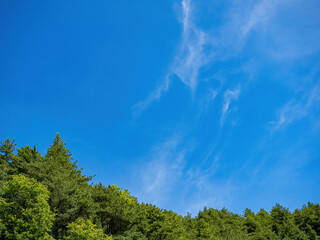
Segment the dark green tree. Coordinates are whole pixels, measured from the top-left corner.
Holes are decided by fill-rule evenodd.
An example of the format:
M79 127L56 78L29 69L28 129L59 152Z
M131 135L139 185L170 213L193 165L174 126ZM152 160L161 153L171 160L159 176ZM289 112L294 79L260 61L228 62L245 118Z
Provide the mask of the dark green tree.
M115 239L122 239L121 236L127 239L143 239L143 236L139 228L139 205L136 198L131 196L127 190L123 190L115 185L110 185L107 187L105 187L100 183L93 187L92 192L92 196L96 206L95 223L96 221L97 225L103 229L105 233L114 236Z
M0 153L1 151L0 159L0 163L8 163L12 162L12 161L15 157L14 152L16 148L15 140L11 140L8 138L3 142L0 141Z
M308 204L303 206L301 210L296 209L293 214L294 221L298 228L306 233L309 239L313 240L318 239L320 239L320 206L319 204L315 204L308 202Z
M32 149L28 145L17 150L17 159L15 167L17 173L22 174L28 177L35 178L37 178L39 172L41 171L42 163L44 159L42 155L38 152L36 147L35 145Z
M11 140L8 138L3 142L0 141L0 187L3 186L4 182L7 180L9 175L13 175L15 173L13 165L14 166L17 157L15 156L14 152L16 148L15 140Z
M243 230L243 218L237 214L232 213L225 208L221 209L220 211L212 208L204 208L204 210L199 212L197 217L198 227L198 232L197 237L200 239L245 239L246 234Z
M281 204L275 204L277 205L273 207L271 211L272 223L272 230L281 238L279 239L306 240L308 239L307 235L296 226L293 221L290 211L286 208L280 205Z
M91 195L89 181L93 178L82 175L81 169L78 169L75 161L71 158L71 154L70 150L66 148L65 144L58 133L50 146L44 160L40 165L39 171L36 178L48 187L51 194L49 201L51 208L56 214L56 218L52 230L53 236L56 238L62 237L66 231L69 223L74 222L78 217L88 218L92 217L94 213L94 204Z
M186 217L185 215L184 218L183 224L184 226L186 239L187 239L191 240L196 239L197 231L196 226L197 228L197 223L195 219L195 217L194 219L190 213L187 213Z
M247 208L244 212L244 224L247 235L249 239L256 240L275 240L280 238L273 232L272 231L272 220L270 214L263 209L262 209L256 214L249 209Z

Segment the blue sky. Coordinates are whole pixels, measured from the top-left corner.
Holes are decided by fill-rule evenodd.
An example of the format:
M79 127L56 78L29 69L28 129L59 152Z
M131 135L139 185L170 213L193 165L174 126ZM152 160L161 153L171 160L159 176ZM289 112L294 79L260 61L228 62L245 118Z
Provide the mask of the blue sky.
M162 1L40 1L1 1L0 9L0 136L2 141L8 137L16 139L18 146L35 145L44 154L56 133L60 133L85 173L91 175L96 174L95 182L118 185L128 189L142 202L150 202L162 208L171 209L181 214L188 212L195 214L205 206L216 208L226 207L239 214L247 207L256 211L262 208L268 210L278 202L292 210L309 201L319 202L320 192L320 2L316 0L205 1L200 0Z

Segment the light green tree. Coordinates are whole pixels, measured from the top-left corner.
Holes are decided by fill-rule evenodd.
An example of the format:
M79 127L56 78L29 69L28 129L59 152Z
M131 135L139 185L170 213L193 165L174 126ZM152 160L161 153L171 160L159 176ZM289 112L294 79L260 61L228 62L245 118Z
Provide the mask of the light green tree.
M110 236L105 235L102 230L103 229L96 228L98 227L89 220L85 220L82 218L78 218L75 222L68 224L68 228L67 235L64 239L67 240L110 240L114 239Z
M54 239L47 233L51 230L52 222L54 218L54 214L50 211L50 207L48 203L49 193L45 186L33 179L20 175L13 175L11 181L7 181L3 187L1 196L0 197L0 238L6 240L23 240L35 240Z

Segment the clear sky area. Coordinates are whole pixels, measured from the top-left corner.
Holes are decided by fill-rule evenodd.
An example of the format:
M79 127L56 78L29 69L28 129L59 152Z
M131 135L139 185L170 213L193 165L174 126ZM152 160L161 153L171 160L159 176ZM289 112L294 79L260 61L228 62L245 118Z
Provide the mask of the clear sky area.
M183 214L189 212L194 215L205 206L219 209L223 207L240 214L246 207L256 211L262 208L270 210L277 202L293 210L308 202L320 202L320 0L233 0L170 0L152 1L148 0L46 1L19 1L1 0L0 7L0 140L15 139L18 147L35 144L43 155L58 131L85 174L96 175L93 182L101 181L104 185L113 184L126 188L141 202L146 202Z

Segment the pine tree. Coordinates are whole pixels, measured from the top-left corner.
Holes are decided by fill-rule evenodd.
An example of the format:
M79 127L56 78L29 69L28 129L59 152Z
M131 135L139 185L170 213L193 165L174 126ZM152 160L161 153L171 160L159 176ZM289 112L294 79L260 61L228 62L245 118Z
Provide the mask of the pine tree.
M0 153L1 151L0 159L0 163L8 163L12 162L12 161L14 157L14 152L16 148L15 140L11 140L8 138L3 142L0 141Z
M51 208L56 214L56 219L53 226L52 232L54 237L57 238L63 236L67 229L67 225L80 217L89 218L94 214L94 204L90 192L90 185L87 183L93 178L82 175L81 170L77 168L76 162L72 160L70 150L66 148L65 144L58 133L49 148L45 157L45 159L41 165L41 171L38 175L37 179L47 186L51 194L49 201Z
M15 149L17 144L13 143L15 142L15 140L11 140L8 138L3 142L0 141L0 187L3 186L3 185L8 178L8 176L14 174L15 172L13 167L16 157L14 154Z

